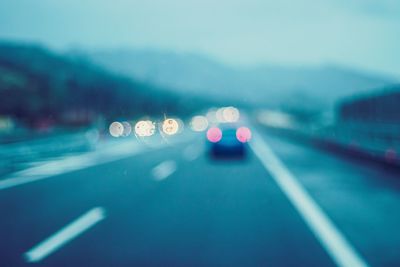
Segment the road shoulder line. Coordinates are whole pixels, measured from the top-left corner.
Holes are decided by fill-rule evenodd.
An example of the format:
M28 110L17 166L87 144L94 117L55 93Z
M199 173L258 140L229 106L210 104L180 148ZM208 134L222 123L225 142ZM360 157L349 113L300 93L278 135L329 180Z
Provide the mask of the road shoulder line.
M338 266L347 267L365 267L369 265L361 257L315 201L308 193L276 155L260 135L254 133L250 146L263 165L273 178L314 234L322 246Z

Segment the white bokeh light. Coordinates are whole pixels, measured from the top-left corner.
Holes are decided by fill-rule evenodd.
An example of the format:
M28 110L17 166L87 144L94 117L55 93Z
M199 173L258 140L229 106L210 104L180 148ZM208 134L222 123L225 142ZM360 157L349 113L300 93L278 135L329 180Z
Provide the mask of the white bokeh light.
M223 107L221 108L220 108L216 111L215 116L218 123L222 123L226 121L225 120L223 116L223 112L225 108Z
M198 132L205 131L208 127L208 121L206 117L204 116L194 116L191 121L190 124L191 129L194 131Z
M168 135L173 135L177 133L180 129L179 123L176 119L168 118L164 120L162 124L162 129L163 133L167 134Z
M122 123L118 122L112 122L109 127L109 131L110 135L114 137L118 137L122 136L124 129L124 127Z
M140 137L146 137L154 135L155 131L155 123L149 120L140 120L142 121L138 121L135 125L135 134Z
M227 107L222 110L222 115L224 123L225 122L233 123L238 121L240 117L240 113L238 109L230 106L231 107Z
M206 115L206 117L208 121L210 124L214 124L217 123L216 114L217 109L213 108L212 108L210 109L209 109Z

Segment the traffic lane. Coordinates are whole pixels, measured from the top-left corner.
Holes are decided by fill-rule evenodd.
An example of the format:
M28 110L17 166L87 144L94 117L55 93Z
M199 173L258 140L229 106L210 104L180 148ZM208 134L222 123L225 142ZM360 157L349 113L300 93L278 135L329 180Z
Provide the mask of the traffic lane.
M322 207L348 239L366 259L373 266L398 266L400 262L400 256L397 251L400 246L400 233L398 229L400 222L400 213L396 212L400 204L400 172L395 169L389 169L383 166L349 158L330 153L289 139L283 139L270 133L266 130L260 130L265 140L304 186L310 194Z
M245 161L211 161L204 153L196 160L188 162L183 155L177 163L178 169L171 176L157 183L157 194L150 194L139 196L130 193L133 189L126 187L123 193L125 197L118 199L109 210L109 218L93 230L94 234L82 236L79 241L70 246L63 248L63 252L49 258L46 262L54 266L73 265L96 266L270 266L333 266L331 260L297 213L257 159L250 150L249 158Z
M2 241L0 245L0 262L11 266L24 265L22 256L26 251L82 214L96 206L108 206L110 202L116 201L120 198L125 199L125 195L120 194L127 185L131 195L137 194L142 195L157 188L152 180L151 173L152 168L164 160L165 156L180 157L182 144L181 144L157 150L150 150L145 153L114 162L100 165L61 175L0 191L0 212L2 216L0 223L0 234Z

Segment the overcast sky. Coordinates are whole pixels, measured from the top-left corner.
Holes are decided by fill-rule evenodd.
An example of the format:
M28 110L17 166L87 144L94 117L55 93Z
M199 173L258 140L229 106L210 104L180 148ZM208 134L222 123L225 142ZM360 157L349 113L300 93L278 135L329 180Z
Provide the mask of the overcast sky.
M55 48L67 49L73 46L88 48L144 47L182 51L199 52L213 56L222 61L237 64L277 63L282 64L339 64L394 75L400 78L400 0L230 0L142 0L109 0L6 0L0 2L0 38L24 40L40 42Z

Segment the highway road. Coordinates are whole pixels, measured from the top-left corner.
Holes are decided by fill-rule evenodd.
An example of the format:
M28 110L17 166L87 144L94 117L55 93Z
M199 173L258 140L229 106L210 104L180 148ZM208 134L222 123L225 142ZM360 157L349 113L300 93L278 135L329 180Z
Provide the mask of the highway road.
M161 141L150 147L131 138L114 141L104 149L58 159L8 175L0 179L0 266L355 266L400 266L400 229L400 179L398 171L342 157L269 134L267 130L254 128L254 138L250 144L247 160L212 160L208 157L203 135L188 133L167 143Z

